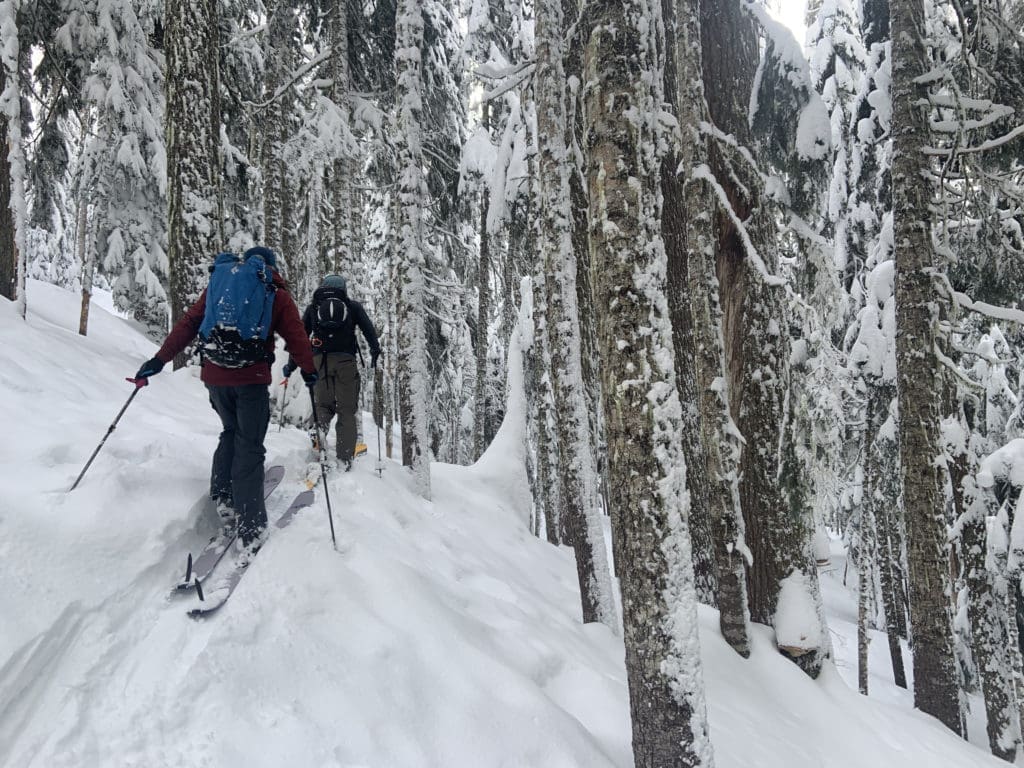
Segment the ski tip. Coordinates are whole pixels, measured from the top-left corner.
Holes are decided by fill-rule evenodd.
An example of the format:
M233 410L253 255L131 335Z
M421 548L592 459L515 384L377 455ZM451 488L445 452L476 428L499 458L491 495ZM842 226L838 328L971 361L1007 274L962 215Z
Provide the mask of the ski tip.
M205 601L205 598L201 582L197 579L195 582L195 587L198 597L200 601Z
M193 571L193 557L191 553L189 553L187 559L187 564L185 577L183 581L187 584L191 580L191 576Z

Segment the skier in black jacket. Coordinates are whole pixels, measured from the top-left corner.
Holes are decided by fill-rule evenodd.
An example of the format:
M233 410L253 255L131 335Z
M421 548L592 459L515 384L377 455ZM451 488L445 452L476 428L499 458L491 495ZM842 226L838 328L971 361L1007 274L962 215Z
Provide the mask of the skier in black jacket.
M312 301L303 314L303 324L311 339L318 376L314 392L316 403L315 416L322 435L326 433L332 419L337 415L336 440L337 459L347 470L351 468L357 433L356 423L360 388L360 376L356 358L359 353L355 332L356 326L360 329L370 348L371 366L375 368L381 351L376 332L362 305L347 296L347 283L344 277L334 274L326 276L313 295ZM285 377L290 376L295 367L290 359L284 370Z

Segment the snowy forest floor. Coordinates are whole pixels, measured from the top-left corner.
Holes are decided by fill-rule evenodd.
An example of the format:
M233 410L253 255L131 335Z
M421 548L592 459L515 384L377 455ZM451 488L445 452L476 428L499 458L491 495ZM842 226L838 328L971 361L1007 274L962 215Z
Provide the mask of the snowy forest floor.
M124 381L155 349L130 323L94 306L87 339L77 336L78 297L46 284L30 283L28 325L0 298L0 671L0 767L12 768L76 766L352 768L630 766L629 708L621 641L603 626L581 626L573 553L532 538L518 474L507 469L509 448L499 440L476 468L433 465L434 501L419 500L402 468L390 461L379 479L370 456L330 483L340 551L332 550L323 497L267 543L226 608L199 623L185 616L193 597L168 597L190 551L197 552L215 524L200 513L219 425L194 370L163 373L140 392L77 491L65 493L132 388ZM769 629L755 626L751 659L735 657L718 634L716 612L701 607L700 625L711 730L719 768L832 768L1000 765L986 754L983 720L971 720L971 747L911 708L911 694L893 687L884 635L874 634L870 699L856 693L855 577L843 587L843 549L833 541L834 557L821 572L836 661L814 682L774 651ZM302 486L309 449L304 432L270 426L267 463L283 463L288 474L267 505L272 521ZM366 442L376 448L372 422L365 418Z

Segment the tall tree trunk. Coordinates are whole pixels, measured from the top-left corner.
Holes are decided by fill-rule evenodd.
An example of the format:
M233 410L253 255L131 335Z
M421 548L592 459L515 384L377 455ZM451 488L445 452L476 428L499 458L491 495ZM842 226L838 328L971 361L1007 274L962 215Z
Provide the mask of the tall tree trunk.
M288 78L291 38L294 33L296 20L292 6L283 0L271 0L267 5L267 42L263 92L264 107L259 116L265 129L261 153L264 234L263 242L281 257L290 258L293 252L286 250L291 212L288 175L283 156L284 144L288 140L291 96L287 88L282 92Z
M7 124L9 119L0 113L0 295L14 302L16 295L17 265L17 253L15 237L15 223L11 206L12 198L11 192L12 186L11 165ZM4 92L7 80L6 67L0 66L0 93Z
M869 633L875 587L873 572L875 567L876 557L875 523L872 512L872 504L862 503L860 509L860 522L858 531L859 545L858 578L858 680L860 694L869 695L868 668L869 646L870 640Z
M0 224L0 291L9 290L7 273L11 273L13 280L13 290L10 297L14 300L17 312L24 320L27 310L26 283L26 215L27 197L25 185L27 168L22 131L26 120L21 111L22 97L19 75L25 58L19 43L20 3L7 0L0 2L0 17L11 20L14 29L7 26L4 45L0 53L0 102L5 113L0 115L3 126L4 141L0 148L5 160L0 164L0 196L5 204Z
M88 213L88 203L80 199L76 219L76 254L78 262L81 266L81 307L80 312L79 335L87 335L89 312L91 299L95 265L95 259L94 252L87 247Z
M585 89L591 246L606 433L608 441L610 500L623 559L619 564L623 603L627 673L630 695L635 766L711 766L713 758L708 736L699 648L684 461L679 448L682 439L671 324L668 316L663 244L661 240L660 159L652 149L662 129L656 115L664 99L662 76L664 36L659 5L596 0L587 5L592 25L585 55Z
M339 274L352 267L356 261L353 249L353 222L358 217L353 204L353 162L347 154L351 150L345 141L344 156L335 158L332 164L331 183L331 199L333 210L332 257L332 269ZM331 7L330 35L332 48L331 63L332 82L331 97L339 112L344 132L348 132L351 112L350 105L351 78L348 39L349 31L348 0L333 0Z
M533 373L533 403L536 437L537 490L534 497L535 507L543 513L546 540L553 545L561 544L559 513L561 507L559 485L557 475L557 444L550 428L551 417L550 398L550 375L551 364L547 336L547 297L544 275L544 268L542 260L532 281L535 331L535 341L533 347L534 366Z
M711 520L717 581L720 628L725 639L743 658L749 656L744 531L738 491L740 446L729 409L729 395L716 265L713 196L706 179L695 175L695 170L708 162L707 142L699 125L709 119L704 87L700 0L677 0L676 33L673 45L677 72L676 99L681 136L679 165L686 178L684 209L689 213L686 222L686 272L692 320L695 378L700 434L708 485L708 514Z
M490 202L489 187L485 181L482 185L480 210L479 255L477 283L478 293L478 311L474 338L476 369L474 400L473 461L480 458L486 449L488 431L487 384L489 329L491 309L491 259L488 223ZM483 106L482 128L490 130L489 105L486 101Z
M562 41L565 35L561 0L541 0L537 6L537 69L535 77L538 134L537 185L538 233L537 240L545 267L547 296L547 326L551 363L553 406L558 435L558 471L561 494L560 517L567 523L576 558L584 622L602 622L617 632L618 625L605 546L592 433L587 411L587 394L584 384L577 273L577 258L573 243L570 178L571 170L566 144L565 83Z
M925 47L924 3L920 0L891 0L892 66L893 201L898 390L900 419L900 447L907 534L911 622L913 636L915 706L936 717L959 735L965 733L951 619L949 561L944 507L937 393L941 391L940 371L935 351L936 337L934 306L938 298L932 284L935 261L931 238L929 167L923 149L928 143L928 89L924 78L930 67Z
M987 731L992 754L1008 762L1014 761L1021 746L1021 723L1014 685L1010 644L1007 624L1016 619L1006 611L1007 603L1005 585L996 585L994 575L987 570L986 524L987 512L996 512L986 508L984 495L975 487L973 477L962 471L967 468L962 465L956 472L965 491L964 497L968 507L962 519L961 531L965 574L969 597L968 614L971 627L972 651L981 680L987 715Z
M696 341L692 309L693 300L688 279L689 263L688 229L692 220L708 214L707 210L687 209L687 204L695 202L687 199L686 178L678 173L681 162L687 162L685 174L692 172L693 157L700 153L690 146L683 148L678 140L671 144L662 162L661 187L663 196L662 235L666 249L669 311L672 324L676 367L676 381L682 406L683 428L683 452L687 467L687 483L690 499L690 525L697 595L700 602L717 607L717 575L710 503L710 487L707 454L701 432L701 418L697 388ZM700 48L677 47L679 40L698 27L697 8L684 0L680 2L680 20L676 19L676 0L661 0L668 41L665 53L665 88L668 105L677 118L686 118L685 141L697 143L701 138L690 131L698 128L689 119L703 112L703 89L689 78L700 78ZM681 98L700 102L682 105ZM685 87L681 78L688 78Z
M756 248L766 269L774 272L779 266L777 235L760 178L732 159L729 145L713 144L709 165L734 212L719 210L715 223L717 235L716 258L730 411L745 442L739 466L739 499L745 526L745 541L753 557L746 573L751 620L781 628L775 620L784 583L789 584L788 595L802 603L800 615L816 614L815 626L794 627L794 636L777 637L780 649L814 677L830 647L822 613L816 567L811 551L812 526L805 501L799 496L795 478L800 469L793 452L788 397L790 370L789 321L784 291L760 273L748 248ZM704 80L717 85L706 93L710 117L717 127L746 146L752 145L747 115L758 55L757 36L752 21L737 2L700 1ZM739 231L735 221L745 221L746 237Z
M423 44L424 23L420 4L414 0L401 0L398 10L395 53L397 74L398 146L399 247L396 255L397 341L397 382L402 439L403 464L412 468L418 490L424 498L430 498L430 475L428 413L429 367L427 357L425 274L427 267L425 248L424 216L428 198L424 173L421 118L423 101L420 54Z
M572 248L577 258L577 301L580 331L580 353L584 387L586 392L588 421L594 447L599 451L604 439L601 411L601 387L599 375L592 272L589 238L589 202L587 196L583 148L586 124L579 86L583 75L585 23L580 22L582 0L562 0L563 24L567 36L561 47L565 80L563 92L565 121L564 132L569 172ZM599 468L600 486L607 475Z
M219 139L220 135L219 79L219 43L216 2L212 0L168 0L165 12L165 43L167 67L166 133L168 200L168 260L170 268L170 297L172 322L176 322L198 298L207 281L206 265L223 243L220 183ZM175 368L185 364L185 355L175 358Z
M868 382L868 393L863 504L871 507L876 528L877 558L883 608L885 614L888 643L895 685L907 688L902 652L901 637L906 637L906 623L900 585L903 579L900 558L903 539L899 523L898 508L901 487L898 468L899 456L895 426L889 419L889 406L895 396L894 387Z

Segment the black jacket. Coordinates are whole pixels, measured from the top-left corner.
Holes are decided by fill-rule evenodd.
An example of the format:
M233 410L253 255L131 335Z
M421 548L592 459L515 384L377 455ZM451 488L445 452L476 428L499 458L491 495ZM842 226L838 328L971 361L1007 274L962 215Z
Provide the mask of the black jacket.
M318 340L316 333L317 306L323 298L337 289L318 288L314 293L312 301L303 314L303 323L307 332L313 339L313 353L346 353L356 357L358 348L355 332L356 325L361 331L369 346L372 355L378 355L381 350L376 332L363 307L360 303L345 296L344 301L348 308L348 315L342 329L336 333L328 340Z

